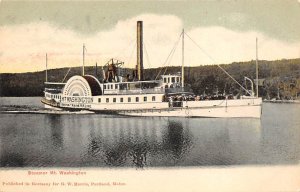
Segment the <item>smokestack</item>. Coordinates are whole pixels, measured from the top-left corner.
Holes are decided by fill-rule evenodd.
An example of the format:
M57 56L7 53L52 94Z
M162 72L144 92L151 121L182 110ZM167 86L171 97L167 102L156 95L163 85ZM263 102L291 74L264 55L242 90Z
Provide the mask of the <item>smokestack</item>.
M139 81L143 80L143 23L142 21L138 21L137 24L137 77Z

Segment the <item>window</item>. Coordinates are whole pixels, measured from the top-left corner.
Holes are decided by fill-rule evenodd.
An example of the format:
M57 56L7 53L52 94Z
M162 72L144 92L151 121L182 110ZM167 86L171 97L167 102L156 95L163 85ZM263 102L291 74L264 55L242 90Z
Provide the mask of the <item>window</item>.
M113 84L111 84L111 89L113 89Z
M180 82L180 81L179 77L176 77L176 82Z
M164 83L167 83L167 78L164 78Z
M155 96L152 96L152 101L155 101L156 100Z
M172 77L172 83L176 82L175 81L175 77Z
M123 102L123 98L120 98L120 102Z
M98 103L101 103L101 98L98 98Z
M104 89L106 89L106 85L104 85Z
M118 84L116 84L115 87L115 89L118 89Z
M109 103L109 98L106 98L106 103Z
M113 98L113 102L115 103L116 102L116 98Z
M136 102L139 102L139 97L136 97Z
M145 95L144 100L145 103L147 101L147 97Z
M128 97L128 102L131 102L131 97Z

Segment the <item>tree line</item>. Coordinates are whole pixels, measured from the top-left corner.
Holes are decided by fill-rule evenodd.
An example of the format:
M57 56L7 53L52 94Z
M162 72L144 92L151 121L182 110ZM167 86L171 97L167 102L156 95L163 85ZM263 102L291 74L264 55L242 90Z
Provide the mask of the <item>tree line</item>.
M296 98L300 91L300 58L296 59L286 59L270 61L260 60L259 63L259 90L260 96L269 99L276 97ZM185 67L185 77L186 83L197 95L206 94L213 94L217 92L222 93L238 95L243 93L242 89L216 65L203 65L205 66L189 67ZM39 71L41 72L23 73L5 73L0 74L0 96L43 96L45 77L45 71ZM235 62L231 64L221 64L220 66L223 68L242 85L250 89L250 84L245 84L244 76L254 80L256 76L256 65L254 60L246 62ZM66 75L69 69L67 68L54 69L48 70L48 81L53 82L62 82L63 79L67 80L74 75L81 75L81 67L73 67L70 71L66 77ZM144 76L145 80L152 80L161 72L160 74L175 74L181 71L181 67L169 67L167 68L153 68L144 70ZM90 66L85 68L85 74L96 75L101 80L103 77L101 67L96 68ZM133 69L124 69L120 72L124 75L133 73Z

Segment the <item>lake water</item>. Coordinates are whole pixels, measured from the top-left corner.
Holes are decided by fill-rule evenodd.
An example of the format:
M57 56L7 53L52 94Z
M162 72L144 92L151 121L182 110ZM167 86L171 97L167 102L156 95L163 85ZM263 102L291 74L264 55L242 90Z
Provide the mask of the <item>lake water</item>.
M214 118L174 118L124 117L111 115L91 114L38 114L6 113L10 110L25 111L29 110L39 111L42 107L39 98L0 98L0 158L0 167L7 167L124 167L146 168L153 167L227 166L248 165L300 165L300 104L279 104L263 103L263 114L261 119L234 118L230 119Z

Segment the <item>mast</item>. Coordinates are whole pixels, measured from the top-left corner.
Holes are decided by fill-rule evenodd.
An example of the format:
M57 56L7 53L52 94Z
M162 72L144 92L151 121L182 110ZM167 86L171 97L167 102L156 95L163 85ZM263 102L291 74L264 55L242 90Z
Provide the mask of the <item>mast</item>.
M181 71L182 77L182 88L184 88L184 30L183 28L182 35L182 73Z
M140 81L142 81L144 77L143 76L143 23L142 21L138 21L137 24L137 79Z
M47 52L46 54L46 64L45 77L45 81L48 82L48 76L47 71L48 66L47 62L48 64L47 59Z
M82 76L86 75L85 74L85 68L84 70L85 64L85 46L83 43L83 57L82 70Z
M258 40L256 37L256 96L258 99Z

